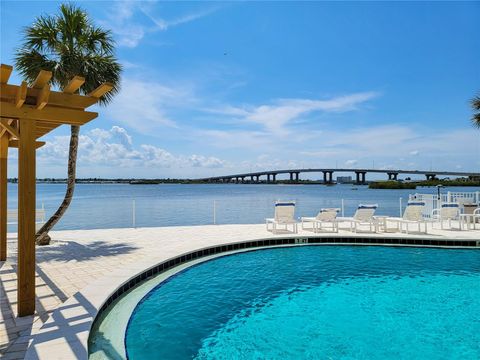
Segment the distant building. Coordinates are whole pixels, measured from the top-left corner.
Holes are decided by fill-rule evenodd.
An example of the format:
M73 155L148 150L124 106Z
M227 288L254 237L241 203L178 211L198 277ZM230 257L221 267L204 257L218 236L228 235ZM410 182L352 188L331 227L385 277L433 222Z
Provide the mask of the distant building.
M336 179L337 183L352 183L352 176L338 176Z

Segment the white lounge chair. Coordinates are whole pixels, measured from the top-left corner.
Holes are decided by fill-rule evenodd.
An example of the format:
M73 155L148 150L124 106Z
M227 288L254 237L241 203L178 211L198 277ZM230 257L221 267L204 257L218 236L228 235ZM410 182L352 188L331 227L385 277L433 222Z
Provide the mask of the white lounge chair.
M473 228L476 229L476 223L480 223L480 207L476 209L475 209L473 213Z
M460 207L458 203L443 203L440 208L434 209L431 217L434 222L439 222L442 230L444 229L444 222L448 220L448 227L452 230L452 220L458 220L460 213Z
M403 225L405 225L405 231L408 235L409 231L409 224L414 224L418 225L418 232L422 232L421 230L421 226L423 223L425 229L424 233L427 234L427 221L423 217L423 211L425 206L425 202L413 201L408 203L405 209L402 217L388 217L385 221L395 223L398 231L403 232Z
M469 207L464 206L464 211L460 216L460 227L462 230L465 226L468 230L471 228L476 231L476 224L480 222L480 207L476 207L479 205L473 204L473 206L467 206Z
M267 218L266 223L267 231L272 231L273 233L277 233L277 225L283 225L288 232L288 225L292 225L294 234L298 232L297 223L295 219L295 202L291 201L281 202L280 201L275 203L275 211L274 218ZM272 224L272 229L269 228L269 224Z
M313 231L316 232L321 231L324 225L331 226L333 232L338 232L338 223L336 220L337 215L340 210L336 208L326 208L320 210L316 217L301 217L302 229L306 229L304 228L305 223L313 223Z
M338 222L346 222L350 224L350 231L357 232L359 226L365 225L369 225L369 231L372 232L372 228L376 230L376 223L373 217L378 206L377 204L360 204L357 209L353 217L340 217L335 220Z

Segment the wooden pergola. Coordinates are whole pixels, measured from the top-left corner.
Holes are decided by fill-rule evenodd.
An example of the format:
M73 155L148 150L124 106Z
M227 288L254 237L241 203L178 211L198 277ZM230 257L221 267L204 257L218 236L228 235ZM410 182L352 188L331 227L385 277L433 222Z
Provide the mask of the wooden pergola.
M50 84L52 72L41 70L33 83L29 85L24 81L19 85L10 85L8 81L13 70L12 66L2 64L0 75L1 92L0 115L0 261L5 261L7 257L7 164L9 147L18 148L18 266L17 270L18 282L18 316L24 316L33 314L35 310L35 238L36 184L36 149L44 145L40 138L61 125L83 125L97 117L98 113L85 111L86 108L96 103L100 97L112 89L112 85L108 83L103 84L86 96L78 95L77 91L86 80L79 76L75 76L62 91L51 91Z

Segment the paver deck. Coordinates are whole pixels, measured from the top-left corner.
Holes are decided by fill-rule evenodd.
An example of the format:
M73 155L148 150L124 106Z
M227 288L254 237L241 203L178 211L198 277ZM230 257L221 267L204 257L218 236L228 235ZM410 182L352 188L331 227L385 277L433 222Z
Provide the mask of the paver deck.
M42 359L42 352L48 353L50 359L86 358L86 343L91 317L95 310L79 309L78 304L89 304L95 308L103 302L105 294L95 297L95 288L82 292L92 286L113 286L111 279L132 276L146 266L185 252L209 246L241 241L290 236L285 234L274 235L266 231L263 224L254 225L225 225L124 229L86 230L52 232L53 245L37 248L36 288L37 294L36 315L20 318L16 317L16 282L17 278L16 269L17 255L15 238L11 235L8 244L9 256L6 262L0 262L0 354L3 359L24 359L32 334L41 331L40 343L36 348L37 356ZM480 240L480 230L473 231L439 230L430 228L428 237L443 239L461 239ZM77 302L77 307L63 309L63 314L71 314L68 319L50 318L45 328L40 330L55 310L68 300L68 304ZM341 231L337 234L329 233L321 236L352 236L351 232ZM358 234L354 236L382 237L386 234ZM313 236L312 232L300 230L298 236ZM389 237L397 236L406 238L406 234L388 233ZM68 325L69 334L62 334L64 325ZM78 300L86 294L92 294L90 299ZM65 356L65 346L66 342L70 351L69 355ZM425 238L425 235L407 235L411 237Z

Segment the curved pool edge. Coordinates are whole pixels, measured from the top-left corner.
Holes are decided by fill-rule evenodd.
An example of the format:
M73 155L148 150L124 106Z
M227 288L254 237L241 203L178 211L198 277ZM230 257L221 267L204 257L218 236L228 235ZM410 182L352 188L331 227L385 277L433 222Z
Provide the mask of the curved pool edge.
M421 247L463 248L480 249L480 241L473 239L457 239L453 240L436 236L430 236L395 234L333 234L299 235L290 234L259 236L248 236L243 233L230 240L214 239L208 242L190 243L188 247L173 249L168 249L160 254L156 253L138 263L130 263L123 268L99 279L78 292L59 307L39 330L34 332L25 359L88 359L88 346L89 334L95 319L117 298L149 277L156 275L161 271L167 270L189 262L191 258L187 259L190 253L201 252L200 258L215 255L221 256L229 252L278 246L305 245L339 245ZM167 268L163 267L154 273L153 269L164 264L169 264Z

